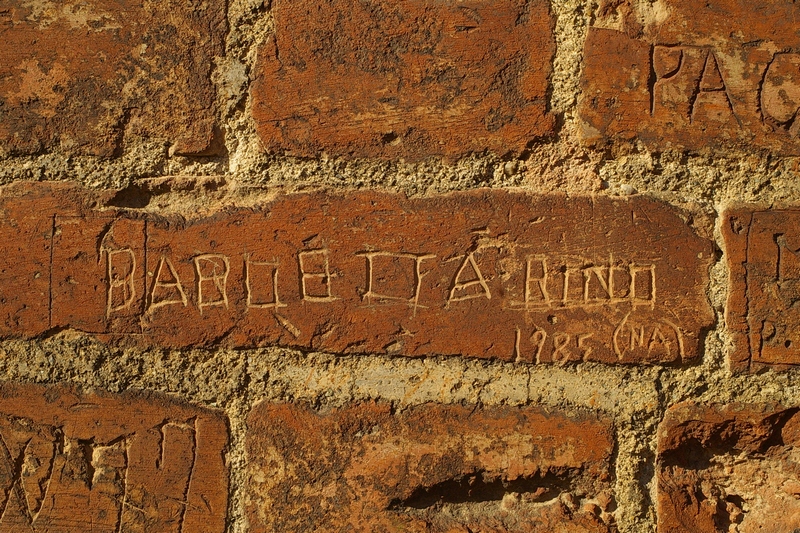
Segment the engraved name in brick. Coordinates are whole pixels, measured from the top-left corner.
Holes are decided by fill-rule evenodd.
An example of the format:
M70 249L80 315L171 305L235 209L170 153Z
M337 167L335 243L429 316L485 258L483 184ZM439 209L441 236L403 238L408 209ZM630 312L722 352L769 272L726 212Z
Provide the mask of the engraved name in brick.
M664 0L657 9L646 9L645 2L625 1L616 3L619 29L590 28L585 47L586 65L583 76L581 114L585 136L588 141L640 139L654 149L677 148L700 149L726 146L766 148L785 155L800 155L800 121L795 120L800 106L800 39L795 22L800 14L800 6L792 2L711 0L699 4L690 0Z
M122 395L80 394L65 388L49 388L31 385L3 385L0 389L0 510L0 529L10 531L43 531L113 533L124 531L174 532L224 532L227 509L227 471L223 459L223 451L227 443L227 428L223 415L204 409L181 404L153 395L127 393Z
M762 210L741 208L727 211L724 215L722 227L725 239L730 277L730 289L726 311L726 320L734 341L734 348L730 355L731 366L735 370L755 372L766 367L783 369L800 364L800 312L795 304L800 294L800 233L797 229L800 222L800 209L784 209Z
M420 159L438 155L453 157L489 149L497 153L520 152L536 137L553 133L554 119L547 111L547 93L554 49L553 21L547 0L456 1L452 0L366 1L353 0L273 0L274 31L259 49L252 91L253 114L262 143L267 151L283 151L302 156L315 156L322 152L346 156Z
M374 532L425 531L436 533L459 531L491 531L500 533L567 532L599 533L615 531L612 467L613 431L609 420L587 415L572 415L529 408L424 405L396 413L386 404L357 404L322 413L304 406L266 403L256 406L248 418L247 447L247 515L252 532Z
M49 222L30 254L51 261L39 279L24 275L27 261L9 265L0 287L9 316L23 308L28 298L44 306L37 308L38 327L29 330L6 320L5 335L36 335L45 323L50 328L70 328L115 338L174 347L222 345L240 347L276 344L346 353L382 353L411 356L460 355L528 363L679 363L698 358L700 334L713 320L704 291L713 254L711 241L697 235L689 213L643 197L628 198L543 196L486 190L431 198L410 199L397 195L362 192L339 196L322 193L281 197L257 210L230 210L197 220L157 219L116 210L91 210L42 217ZM10 243L18 242L14 219L6 221Z
M658 494L658 533L684 532L755 531L764 530L793 532L800 522L800 409L771 405L703 405L682 404L669 409L659 430L657 472Z
M174 153L203 153L212 148L215 123L215 90L211 78L215 58L222 56L226 29L226 1L216 0L190 3L123 0L70 0L27 2L2 0L0 7L0 152L30 154L59 149L71 153L111 156L123 148L123 139L130 135L169 142Z

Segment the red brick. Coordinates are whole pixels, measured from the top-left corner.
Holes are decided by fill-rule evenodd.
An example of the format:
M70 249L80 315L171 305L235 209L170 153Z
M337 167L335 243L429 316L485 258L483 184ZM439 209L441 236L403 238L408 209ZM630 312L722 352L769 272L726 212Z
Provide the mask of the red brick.
M669 410L659 430L658 473L658 533L715 533L721 531L763 531L794 531L800 523L800 490L797 455L800 448L800 409L768 405L750 405L704 406L683 404Z
M227 469L222 455L228 438L225 417L217 412L182 404L160 396L142 393L109 394L105 393L82 394L67 388L5 384L0 387L0 483L1 527L6 530L113 533L119 531L176 532L224 532L227 511Z
M4 202L0 232L8 238L0 239L0 275L2 279L0 286L0 330L5 335L20 333L35 335L46 331L49 327L50 270L53 220L30 208L33 202L23 197L11 202Z
M226 25L226 2L222 0L188 3L173 0L147 3L131 0L100 0L57 2L16 2L4 0L0 6L0 148L13 153L28 154L59 149L69 152L109 156L121 149L123 136L131 134L170 142L175 153L201 153L211 148L215 122L215 92L210 77L215 57L222 55Z
M35 335L48 328L72 328L120 341L169 347L210 346L248 347L278 345L353 354L376 353L413 356L460 355L532 363L682 363L699 357L701 334L714 320L704 292L713 255L712 242L696 233L691 213L645 198L538 196L498 190L484 190L412 200L396 194L360 192L340 196L322 193L283 196L255 210L229 210L194 220L145 216L112 209L61 208L54 217L54 207L28 207L55 227L48 289L51 303L50 319L31 328L8 326L5 335ZM47 300L31 292L25 273L29 265L23 262L9 266L7 293L21 300L9 306L9 315L30 300L42 307ZM11 243L20 240L12 230L4 234ZM93 193L72 191L88 202Z
M589 415L570 415L531 408L424 405L396 413L383 404L356 404L324 413L296 405L263 403L254 408L247 420L247 514L251 532L416 531L441 532L464 531L520 532L613 532L613 518L606 512L613 510L611 459L614 448L611 423Z
M54 183L33 185L21 183L3 188L0 206L0 256L0 335L6 336L23 334L29 336L39 335L50 328L51 293L50 286L53 235L55 215L63 213L82 214L92 200L85 192L68 185Z
M143 311L142 296L145 292L145 221L93 214L84 216L59 216L55 218L52 266L52 303L51 326L56 328L69 327L92 333L141 333L139 319Z
M793 3L778 3L768 0L711 0L700 4L690 0L663 0L657 13L643 24L628 0L619 1L623 31L591 27L585 47L585 66L582 83L583 95L580 113L586 139L591 142L640 139L653 149L679 148L694 149L727 147L736 148L764 148L786 155L800 155L800 123L792 119L800 107L800 55L786 51L800 48L800 38L794 21L800 16L800 6Z
M800 222L800 209L757 210L744 207L730 210L724 214L722 227L730 276L730 288L726 310L726 322L735 343L730 355L731 367L738 371L758 371L764 368L785 369L800 364L800 337L797 333L800 322L800 314L794 304L800 291L800 260L797 254L800 244L794 230Z
M259 50L255 79L252 87L253 115L265 149L312 157L322 152L345 156L419 159L434 155L455 156L487 150L501 153L522 151L533 138L553 133L554 119L547 112L547 91L554 49L553 24L548 2L541 0L458 1L416 0L400 3L390 0L363 2L355 0L274 0L271 6L276 28Z

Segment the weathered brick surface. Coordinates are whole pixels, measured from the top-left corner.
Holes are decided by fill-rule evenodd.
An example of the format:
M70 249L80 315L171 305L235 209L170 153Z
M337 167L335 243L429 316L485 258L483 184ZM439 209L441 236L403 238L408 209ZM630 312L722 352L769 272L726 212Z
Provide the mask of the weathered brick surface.
M0 527L5 531L89 532L110 533L121 531L160 532L224 532L227 511L227 470L222 454L228 439L224 416L215 412L178 403L161 396L130 393L115 395L101 393L81 394L67 388L4 384L0 388L0 504L3 510Z
M658 532L664 533L741 531L796 531L800 518L800 409L771 406L734 405L718 406L681 405L670 409L659 430L658 473Z
M399 3L391 0L364 2L355 0L272 1L275 30L260 49L252 89L253 113L264 147L271 152L284 150L296 155L313 156L323 152L336 155L420 158L432 155L456 156L475 151L520 152L533 138L553 132L554 121L547 111L546 95L554 49L549 3L542 0L459 1L417 0Z
M755 372L764 368L785 369L800 364L800 313L795 304L800 292L800 241L796 229L800 223L800 209L784 209L764 210L741 208L728 210L723 216L722 227L730 276L730 288L726 311L726 321L735 343L730 356L731 366L734 370Z
M800 155L800 122L794 120L800 106L800 54L800 33L795 22L800 15L800 6L793 2L712 0L700 3L689 0L667 0L661 2L657 13L643 24L634 14L633 1L614 2L622 15L624 31L596 28L590 29L585 48L585 66L582 85L583 94L580 114L584 123L584 136L590 141L640 139L655 150L673 147L695 149L724 146L765 148L787 155Z
M1 0L0 5L0 150L24 154L54 149L109 156L120 148L123 136L130 133L169 142L176 153L201 153L211 146L215 121L215 92L210 77L215 57L222 55L226 25L225 0L183 3L175 0L156 2L104 0L49 2L24 2Z
M610 422L588 415L575 416L526 408L423 405L395 414L387 404L358 404L322 414L298 405L264 403L256 406L248 418L247 449L247 513L251 532L415 531L572 532L611 532L613 519L607 512L613 509L611 458L614 447Z
M39 234L30 260L8 263L0 286L8 296L5 335L36 335L44 328L73 328L131 342L175 347L220 345L237 347L275 344L350 353L380 353L415 356L436 354L461 355L535 363L679 363L698 358L701 332L713 322L705 291L713 255L711 241L696 234L689 213L646 198L569 198L559 195L539 196L496 190L484 190L429 198L408 199L399 195L363 192L340 196L321 193L284 196L256 210L230 210L196 220L151 218L118 210L87 209L77 197L72 208L25 207L26 217L36 213L53 229L51 245L46 232ZM37 306L32 328L12 320L28 300ZM18 246L21 234L12 220L5 220L7 246ZM50 254L52 268L29 273L31 261L46 264ZM9 204L17 205L17 196L10 195Z
M31 186L26 184L4 187L0 201L0 233L4 236L0 241L0 330L3 335L18 334L32 336L48 331L51 321L51 279L52 247L56 215L67 214L76 215L88 212L92 203L96 203L101 199L69 185L50 183Z

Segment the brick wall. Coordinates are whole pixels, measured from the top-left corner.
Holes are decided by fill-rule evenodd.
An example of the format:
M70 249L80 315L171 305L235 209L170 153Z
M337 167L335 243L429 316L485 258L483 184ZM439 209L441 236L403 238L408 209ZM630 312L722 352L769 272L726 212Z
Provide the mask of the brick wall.
M445 0L208 0L202 1L0 0L0 530L67 532L696 532L800 531L800 207L800 5L772 0Z

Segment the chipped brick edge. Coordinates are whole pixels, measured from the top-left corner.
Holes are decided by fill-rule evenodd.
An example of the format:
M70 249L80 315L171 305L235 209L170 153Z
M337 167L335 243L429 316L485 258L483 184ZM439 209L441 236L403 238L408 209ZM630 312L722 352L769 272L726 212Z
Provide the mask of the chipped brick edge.
M747 294L747 252L749 231L752 220L752 211L743 207L727 209L721 216L721 229L725 247L725 254L729 271L729 290L724 313L725 322L731 337L733 346L729 351L729 362L731 370L735 372L746 372L750 370L752 357L748 335L749 331L747 320L748 305Z

